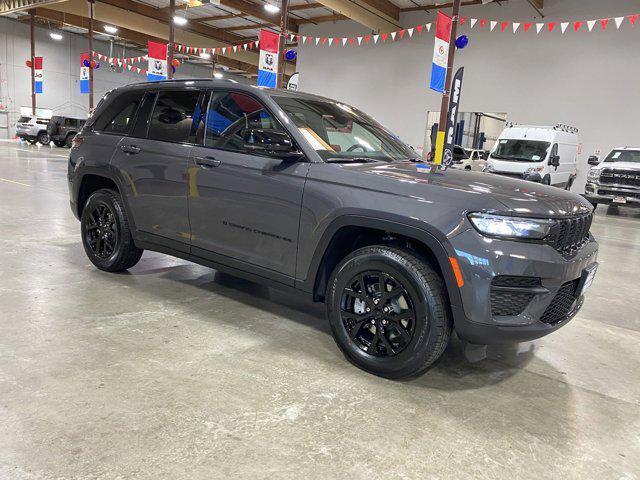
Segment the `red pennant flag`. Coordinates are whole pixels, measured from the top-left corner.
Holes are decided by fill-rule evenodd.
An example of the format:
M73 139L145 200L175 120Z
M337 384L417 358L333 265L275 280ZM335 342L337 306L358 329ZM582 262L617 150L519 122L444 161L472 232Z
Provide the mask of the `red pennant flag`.
M350 37L349 40L349 44L352 45L355 43L355 39L354 37Z
M383 42L385 42L387 38L388 34L386 33L382 33L381 36Z
M509 23L510 22L504 21L501 24L501 31L504 32Z
M635 15L631 15L628 17L630 22L634 27L640 15L638 14L633 14Z
M326 37L322 37L321 39L321 43L324 45L325 43L326 45L327 39Z
M556 25L556 22L549 22L548 25L548 31L551 32L553 31Z
M401 39L404 37L405 31L406 30L402 29L398 31L398 33Z
M365 38L365 42L367 45L370 41L370 37L371 39L370 35L366 35Z
M600 19L600 23L604 31L605 30L606 30L608 24L610 19L606 18L608 19Z
M528 22L524 23L524 31L527 32L529 31L533 24L531 23L533 22Z
M418 33L422 33L423 27L422 25L418 25L416 28L418 32Z
M489 21L485 19L481 19L483 20L480 20L480 26L481 28L485 28L488 22Z
M464 16L460 18L460 25L462 25L467 22L467 17L464 17Z
M301 36L300 35L296 35L296 40L299 44Z
M583 22L581 21L575 21L574 24L574 31L577 32L581 27Z

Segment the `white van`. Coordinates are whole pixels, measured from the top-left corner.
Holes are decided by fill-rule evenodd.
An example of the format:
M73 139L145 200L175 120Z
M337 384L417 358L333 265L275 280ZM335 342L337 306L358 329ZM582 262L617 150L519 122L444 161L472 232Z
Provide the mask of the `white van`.
M553 127L548 126L515 125L508 123L497 140L487 160L486 172L509 176L569 189L577 174L576 167L579 141L577 128L559 124Z

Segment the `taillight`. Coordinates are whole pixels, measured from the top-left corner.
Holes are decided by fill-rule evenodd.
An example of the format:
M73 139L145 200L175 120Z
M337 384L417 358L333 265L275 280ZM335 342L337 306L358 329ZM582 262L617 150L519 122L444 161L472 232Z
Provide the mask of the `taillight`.
M75 135L72 141L72 148L78 148L84 142L84 138L82 136L78 135Z

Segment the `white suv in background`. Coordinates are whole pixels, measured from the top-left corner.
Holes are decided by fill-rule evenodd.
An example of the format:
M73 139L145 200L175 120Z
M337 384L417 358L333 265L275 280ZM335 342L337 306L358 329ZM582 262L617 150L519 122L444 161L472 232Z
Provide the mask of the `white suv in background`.
M50 141L50 138L47 132L48 119L41 118L34 116L21 116L16 123L16 136L22 140L25 140L32 144L38 142L44 145L49 145Z
M598 158L594 156L589 157L588 164L593 165L588 174L585 190L585 197L596 207L598 203L640 207L640 147L619 147L612 150L602 163L599 163Z

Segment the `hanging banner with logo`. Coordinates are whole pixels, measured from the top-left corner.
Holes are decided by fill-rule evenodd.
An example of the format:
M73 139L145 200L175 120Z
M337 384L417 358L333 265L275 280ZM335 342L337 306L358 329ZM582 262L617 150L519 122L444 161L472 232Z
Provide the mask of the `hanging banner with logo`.
M89 72L90 66L85 64L85 62L88 64L90 63L90 58L89 53L80 53L80 94L86 94L90 93L90 87Z
M167 44L150 41L148 41L148 62L147 77L148 81L159 81L166 80L168 75L167 64Z
M279 40L279 34L265 30L260 30L260 50L257 85L273 88L276 88L279 56L278 54Z
M37 94L43 94L43 57L34 57L34 73L35 87L34 92Z
M437 19L433 59L430 83L430 89L443 93L444 89L450 43L452 21L451 17L439 11Z
M447 119L445 143L442 163L447 166L450 166L453 162L453 156L455 141L455 133L457 121L462 84L464 70L464 66L457 70L452 82L450 99Z

